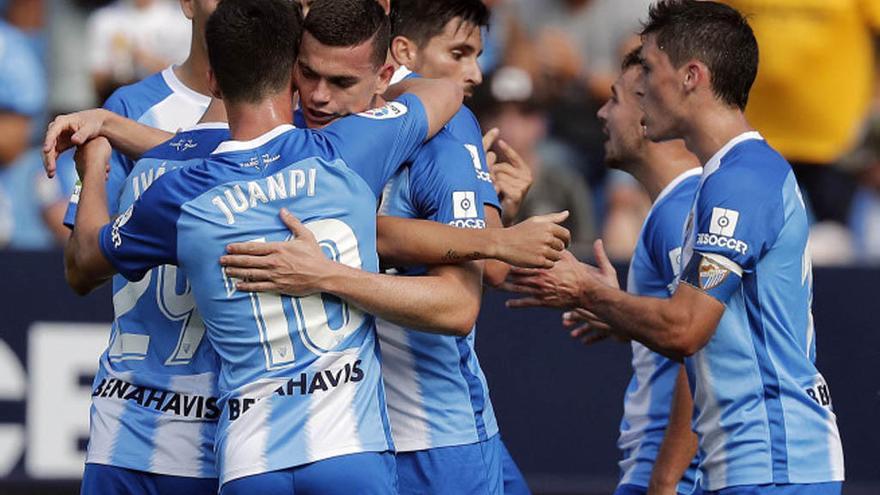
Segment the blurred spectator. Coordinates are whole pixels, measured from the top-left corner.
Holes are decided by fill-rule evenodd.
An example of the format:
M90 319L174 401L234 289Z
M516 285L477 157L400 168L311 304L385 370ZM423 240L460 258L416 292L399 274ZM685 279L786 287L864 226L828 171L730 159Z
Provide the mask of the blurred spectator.
M597 196L596 209L603 209L602 189L607 171L603 164L602 131L595 114L608 97L624 45L630 46L639 27L640 18L645 17L650 0L500 0L496 17L505 29L505 62L528 70L547 98L550 133L575 151L577 159L569 163L581 173Z
M610 170L605 192L606 202L606 212L601 236L603 240L605 249L610 259L617 261L626 261L630 259L633 253L644 222L651 206L651 200L644 188L628 173L618 170Z
M528 73L518 68L504 67L497 70L491 79L479 87L473 101L473 105L484 129L498 128L502 139L515 149L532 169L533 183L520 209L516 222L528 217L566 210L570 211L570 216L563 224L572 234L572 251L581 256L589 256L596 231L590 191L580 175L559 158L565 155L558 152L559 147L547 138L547 116L535 94L531 78ZM500 150L494 150L503 161L507 159Z
M92 8L83 1L71 0L52 0L52 7L47 9L48 19L48 61L50 80L49 107L51 114L67 113L99 105L95 95L89 65L89 48L85 34L87 30L87 20Z
M88 21L90 66L96 93L102 102L118 87L135 82L172 64L183 62L187 55L191 36L190 23L182 14L178 3L165 0L121 0L92 13Z
M748 16L760 45L761 57L757 81L751 93L747 116L764 137L791 162L816 220L846 224L856 184L852 177L836 167L836 163L856 145L872 96L873 58L872 32L880 30L880 0L845 0L814 2L800 2L788 0L725 0Z
M857 174L860 184L855 196L850 221L854 248L856 259L864 263L880 264L880 82L878 84L873 113L869 121L865 140L855 151L842 160L843 166Z
M49 181L44 175L38 148L27 150L41 130L46 103L46 84L44 71L26 35L0 20L0 165L3 169L0 173L0 245L24 249L49 248L55 243L50 224L60 233L63 208L74 181L72 165L59 168L61 181Z

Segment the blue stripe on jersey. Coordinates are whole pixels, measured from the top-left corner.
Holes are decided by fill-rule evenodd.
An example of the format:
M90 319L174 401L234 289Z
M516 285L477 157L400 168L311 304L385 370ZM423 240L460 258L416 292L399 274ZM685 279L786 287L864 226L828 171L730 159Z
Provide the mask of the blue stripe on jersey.
M501 205L491 177L482 143L482 130L476 117L468 107L463 105L446 127L453 137L465 144L471 156L478 181L480 195L484 204L491 206L500 211Z
M789 483L787 471L788 466L787 457L786 436L781 398L782 392L778 373L768 351L769 347L768 329L764 327L762 309L758 304L757 291L759 281L757 273L752 279L744 283L743 288L749 294L746 298L746 306L749 324L753 330L752 339L756 341L754 346L764 388L764 398L770 432L770 438L774 483Z
M457 345L460 355L459 363L462 375L467 383L471 402L474 412L474 420L479 440L484 441L488 439L485 423L483 417L483 412L485 405L485 397L483 391L483 385L479 377L474 374L469 367L471 359L472 348L473 342L468 342L468 338L457 338Z

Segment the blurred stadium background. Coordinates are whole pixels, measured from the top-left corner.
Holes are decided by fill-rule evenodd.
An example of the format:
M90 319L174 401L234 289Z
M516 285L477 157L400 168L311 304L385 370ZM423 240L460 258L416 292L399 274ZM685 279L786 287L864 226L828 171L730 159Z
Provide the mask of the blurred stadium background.
M44 178L36 143L52 115L97 106L117 87L137 80L187 56L190 29L175 0L0 0L0 289L0 493L76 493L88 426L89 388L98 356L106 342L111 316L109 289L83 299L75 297L63 281L60 241L66 234L60 222L75 180L73 170L61 170L59 180ZM819 364L831 385L845 447L849 495L880 493L880 431L875 424L880 415L880 334L872 310L880 284L880 86L877 67L880 0L728 0L750 15L761 47L761 71L747 111L754 125L793 163L813 214L811 246L815 267L815 303ZM576 255L589 259L591 242L600 236L621 266L627 262L650 202L631 176L606 170L602 163L602 129L594 114L608 96L621 54L639 41L634 34L650 0L485 0L493 11L492 27L484 37L484 83L471 102L485 129L493 127L532 165L535 182L520 215L524 217L568 208ZM608 345L585 349L570 341L560 327L558 313L539 310L514 313L503 308L504 294L489 292L485 301L477 343L506 441L536 493L609 493L617 480L615 439L624 389L630 373L628 346Z

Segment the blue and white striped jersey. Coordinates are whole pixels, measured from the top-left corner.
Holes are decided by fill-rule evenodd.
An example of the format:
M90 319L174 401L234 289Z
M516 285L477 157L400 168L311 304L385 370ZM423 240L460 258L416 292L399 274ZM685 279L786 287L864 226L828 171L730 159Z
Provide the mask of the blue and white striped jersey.
M138 82L118 89L105 101L104 108L115 113L149 126L171 132L194 126L200 119L210 104L211 98L189 88L178 79L171 66ZM121 190L134 165L133 161L120 152L114 150L110 162L110 173L106 184L109 210L113 214L119 211L118 203ZM64 223L69 227L73 227L79 195L77 185L64 218Z
M725 311L715 333L707 346L685 361L694 396L694 426L700 438L699 454L703 489L714 490L736 485L832 482L844 479L842 449L828 386L815 365L815 341L811 310L812 290L811 262L807 248L808 222L800 192L789 164L754 131L735 137L707 163L687 225L682 256L682 281L699 288L725 304Z
M652 471L669 422L673 394L680 365L650 350L640 343L632 342L633 355L632 364L634 373L626 391L618 445L623 455L619 463L621 470L620 484L631 484L648 488ZM634 295L667 298L673 292L675 280L679 273L683 230L699 181L700 167L685 172L668 184L656 199L643 225L629 268L627 290ZM683 476L678 488L679 494L691 493L695 482L696 459Z
M151 269L138 282L130 282L120 275L113 276L114 319L109 345L101 357L93 388L89 442L86 462L109 465L167 475L208 478L216 477L213 444L219 414L217 386L218 359L210 345L203 341L205 329L187 281L175 266L167 265ZM159 178L172 170L202 162L219 144L230 137L227 124L201 124L176 136L147 153L136 163L122 189L119 205L126 210Z
M377 323L383 359L383 374L394 441L399 453L442 447L470 444L488 439L498 432L487 384L474 349L475 330L465 337L446 336L426 333L378 319ZM380 211L381 215L426 219L463 228L486 228L479 178L474 177L471 152L445 129L423 146L386 187ZM403 275L419 276L427 271L423 267L396 270Z
M278 215L286 207L313 231L326 255L346 265L377 272L375 207L384 184L427 137L427 119L421 101L409 94L383 107L337 121L321 131L300 130L285 124L249 142L225 141L207 161L166 173L123 215L101 231L101 245L107 259L129 280L139 280L156 265L175 264L187 275L210 340L221 361L219 387L221 412L215 444L221 483L241 477L288 468L351 453L392 450L393 446L388 422L373 317L337 298L322 294L293 298L271 293L243 293L235 290L235 281L228 279L218 262L230 242L283 241L291 236Z

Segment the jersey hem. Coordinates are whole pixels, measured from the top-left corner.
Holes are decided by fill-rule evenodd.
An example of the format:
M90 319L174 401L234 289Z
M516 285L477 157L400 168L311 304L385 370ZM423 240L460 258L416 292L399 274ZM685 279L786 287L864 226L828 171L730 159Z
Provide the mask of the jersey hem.
M320 452L316 455L306 458L297 459L293 458L288 462L282 463L276 466L264 466L252 465L230 470L226 470L220 481L221 486L229 482L240 478L293 468L345 455L373 452L383 452L392 451L392 447L386 443L372 444L365 446L349 446Z
M713 491L717 491L737 486L779 484L781 484L772 477L730 477L727 481L713 483L709 481L710 476L705 476L701 484L702 490ZM844 476L842 472L827 472L822 474L817 474L813 476L801 478L789 476L788 480L782 484L787 484L801 485L840 482L844 481Z
M428 445L421 442L411 442L401 441L394 437L395 452L400 453L409 453L430 450L439 448L443 448L472 445L484 442L498 436L499 432L495 431L494 433L488 434L486 440L480 440L476 434L469 434L467 440L463 437L456 437L452 439L432 443Z
M191 471L184 471L174 468L179 468L179 466L152 466L146 469L142 463L130 463L115 461L96 460L87 458L85 464L101 465L131 470L150 474L168 476L202 479L216 479L219 477L214 473L205 474L204 472L194 473Z

